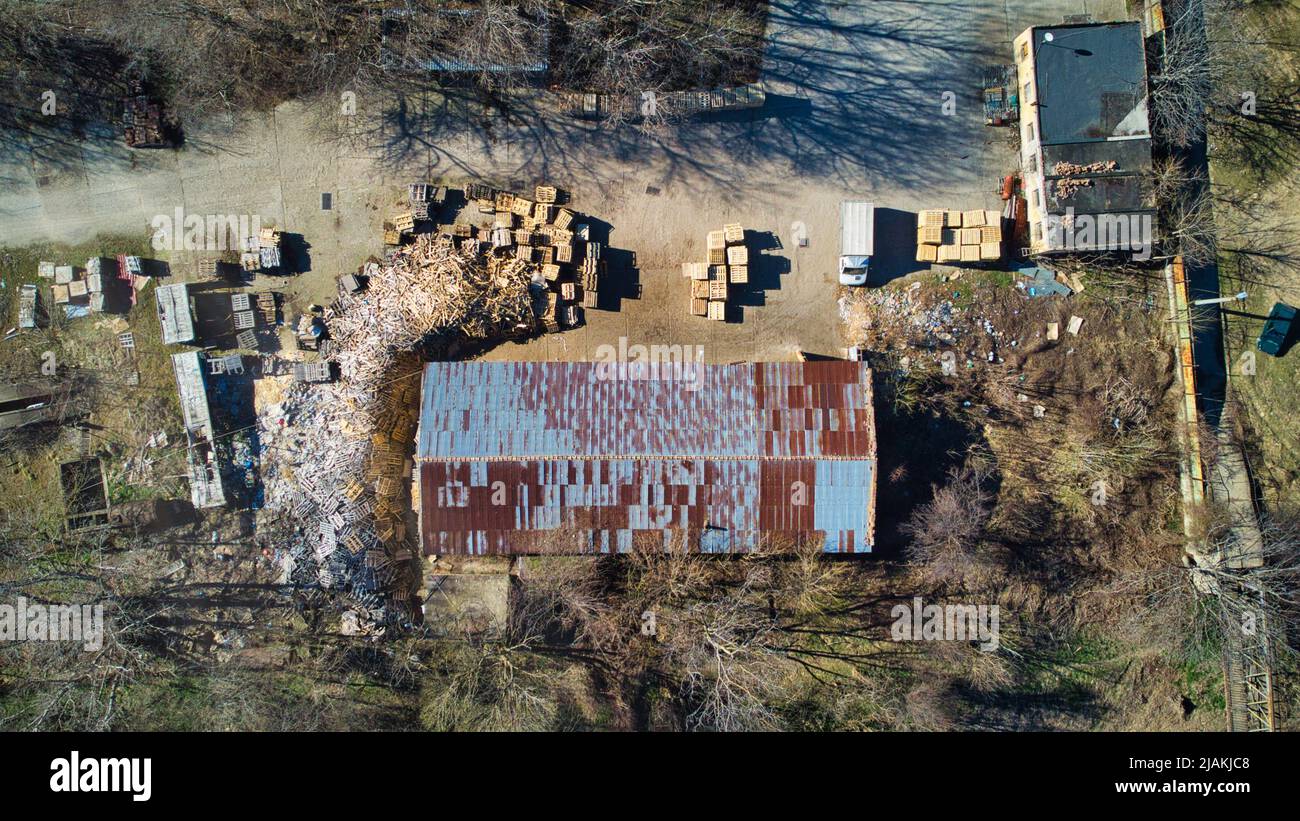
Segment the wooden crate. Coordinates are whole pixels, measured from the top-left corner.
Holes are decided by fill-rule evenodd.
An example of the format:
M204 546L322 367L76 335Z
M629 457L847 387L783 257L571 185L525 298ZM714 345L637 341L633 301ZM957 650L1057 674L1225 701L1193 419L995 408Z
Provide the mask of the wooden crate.
M696 316L707 316L709 303L706 299L696 298L690 299L690 314Z
M727 263L730 265L748 265L748 254L747 247L743 245L732 246L727 248Z
M494 207L496 211L502 211L509 212L513 210L514 200L515 198L513 194L508 192L498 192L495 197L494 202Z
M520 197L516 197L513 202L511 210L513 213L521 217L526 217L533 213L534 203L530 200Z
M709 270L709 264L701 262L688 263L691 267L691 271L690 275L693 280L708 280L710 275Z
M944 231L941 227L935 226L924 226L918 228L917 237L918 245L932 245L937 246L942 244Z
M960 246L956 245L949 245L945 244L938 247L937 262L942 263L956 261L960 259Z
M543 246L538 249L538 254L537 258L541 264L548 265L556 262L554 248L550 246Z
M962 228L975 228L982 227L985 223L985 213L983 209L975 209L962 212Z
M563 263L572 263L573 259L573 246L569 244L555 246L555 252L554 257L556 262Z
M598 292L594 289L588 289L584 288L582 298L582 307L587 308L594 308L598 307Z
M981 260L991 261L1000 259L1002 255L1002 245L1000 241L995 241L991 242L982 242L979 247Z
M708 279L713 280L721 279L725 281L727 274L726 265L710 265L708 268Z
M61 304L68 303L70 298L68 285L63 285L57 284L53 286L53 299L56 304Z
M962 227L962 212L956 211L945 210L945 227L950 228L958 228Z
M534 206L533 213L533 217L539 223L546 223L550 221L552 210L552 206L545 203L538 203Z
M711 249L720 249L725 248L726 244L725 237L725 232L721 230L707 232L706 238L706 248Z
M557 188L547 185L539 185L535 187L535 198L538 203L551 204L557 202Z
M558 229L567 230L572 222L574 216L573 212L564 208L559 209L554 218L554 224Z
M938 262L939 245L918 245L916 259L922 262Z
M725 300L727 296L728 285L725 279L713 279L708 282L709 290L709 300Z
M576 296L576 284L573 282L563 282L560 286L560 293L562 299L570 301L574 300Z
M400 232L409 232L413 231L415 224L414 216L409 211L395 215L393 219L393 226Z
M541 269L544 278L548 281L557 281L560 275L560 266L555 264L544 264Z
M960 252L960 261L965 262L976 262L980 260L980 245L962 245Z
M725 320L726 314L726 305L725 301L708 301L707 315L710 320L717 320L721 321Z
M944 227L945 219L943 209L927 209L919 213L918 218L918 227L931 227L940 228Z
M713 265L721 265L726 264L726 250L723 246L718 248L713 248L708 250L708 264Z
M533 235L531 231L520 229L513 231L515 243L518 245L524 245L529 246L533 245Z
M960 232L960 244L965 245L978 245L981 240L981 232L979 227L963 227Z
M981 244L991 242L1000 242L1002 239L1002 232L1000 227L995 225L991 225L980 228L980 234Z
M710 282L707 280L691 280L691 297L699 299L707 299L710 291Z
M742 224L736 223L724 225L724 239L727 244L736 244L744 242L744 229Z
M512 228L514 224L514 215L509 212L497 212L494 217L494 227L499 228Z
M729 266L728 274L729 282L734 283L743 284L748 282L748 265Z

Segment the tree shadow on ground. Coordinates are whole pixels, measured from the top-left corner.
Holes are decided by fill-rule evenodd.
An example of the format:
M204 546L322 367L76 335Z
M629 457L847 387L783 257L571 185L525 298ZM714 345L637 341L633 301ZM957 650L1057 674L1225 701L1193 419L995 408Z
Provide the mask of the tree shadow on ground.
M875 554L889 558L901 557L908 540L901 529L909 520L916 508L933 498L934 487L947 483L949 471L963 464L969 451L983 442L983 437L977 429L961 419L926 408L909 407L895 400L894 375L887 364L873 363L873 404L877 450Z

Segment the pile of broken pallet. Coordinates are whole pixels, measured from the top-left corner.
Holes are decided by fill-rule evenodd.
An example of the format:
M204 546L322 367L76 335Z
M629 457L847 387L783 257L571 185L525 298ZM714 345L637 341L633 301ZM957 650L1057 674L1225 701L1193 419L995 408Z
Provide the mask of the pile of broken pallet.
M427 183L412 183L408 185L407 205L405 209L383 224L383 237L386 245L400 245L405 237L415 234L417 225L433 220L437 207L445 203L448 189L444 186L434 186Z
M1000 260L1003 255L1003 234L1000 214L996 211L984 209L961 211L942 209L930 209L919 212L918 218L916 261L944 264L990 262Z
M745 244L745 231L740 223L725 225L723 229L708 232L706 238L707 260L703 262L687 262L682 264L682 275L691 281L689 313L695 316L704 316L713 320L725 320L730 285L748 283L748 250Z
M544 305L540 318L545 331L553 333L582 324L578 306L585 309L597 307L599 289L606 269L601 244L590 240L587 226L575 224L576 213L560 205L561 193L555 186L536 185L533 198L479 184L471 184L464 189L467 200L475 202L479 213L492 216L492 226L485 239L493 252L511 253L523 262L539 266L546 289ZM458 224L449 227L460 244L478 244L475 226Z

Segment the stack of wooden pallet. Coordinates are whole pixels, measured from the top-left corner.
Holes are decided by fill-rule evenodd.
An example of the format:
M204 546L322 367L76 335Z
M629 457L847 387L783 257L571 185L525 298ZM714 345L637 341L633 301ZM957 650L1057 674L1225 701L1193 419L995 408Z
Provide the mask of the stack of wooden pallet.
M706 247L707 259L703 262L687 262L682 264L682 276L690 280L691 288L688 308L691 315L717 320L725 320L730 284L748 283L748 250L744 242L744 227L739 223L725 225L722 230L710 231L706 236Z
M578 307L593 308L597 306L600 280L605 270L598 243L590 242L575 233L575 212L558 205L562 195L555 186L537 185L532 199L509 191L479 188L473 191L480 203L490 204L493 217L492 242L494 248L510 248L517 258L538 266L548 289L547 302L540 318L546 332L557 332L567 327L576 327L580 322Z
M920 212L918 216L916 260L941 264L956 264L997 261L1003 257L1003 235L1000 215L997 211L982 209L963 211L944 209L928 209Z

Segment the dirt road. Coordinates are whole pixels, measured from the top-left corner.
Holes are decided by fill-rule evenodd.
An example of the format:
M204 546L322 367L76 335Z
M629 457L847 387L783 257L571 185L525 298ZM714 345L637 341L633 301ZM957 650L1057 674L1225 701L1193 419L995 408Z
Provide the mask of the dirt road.
M981 66L1010 60L1010 40L1027 25L1059 22L1064 14L1091 13L1098 20L1122 16L1122 0L1000 0L937 2L874 0L867 2L773 2L762 78L770 103L751 115L644 133L633 126L613 129L556 115L544 94L522 101L508 117L469 102L429 94L399 101L358 99L355 116L335 115L327 104L287 104L235 126L194 126L178 151L130 151L114 143L111 129L100 129L79 145L33 144L0 160L0 244L22 244L43 239L77 241L100 232L146 231L155 214L253 214L305 239L310 268L286 288L301 304L331 293L333 278L381 250L380 227L407 181L424 176L456 183L477 177L523 188L545 179L575 192L575 206L609 224L609 240L626 271L618 313L593 312L583 330L493 352L507 358L587 357L595 345L618 339L705 345L710 361L789 358L797 347L820 354L839 351L833 274L837 252L838 202L845 197L872 199L880 209L877 268L881 278L903 275L916 266L910 260L910 214L925 206L992 207L995 180L1015 163L1008 131L984 127L979 106ZM755 282L727 324L689 317L678 263L701 256L704 231L728 222L742 222L764 247ZM177 251L165 255L179 279L194 278L200 253ZM808 246L796 249L790 235L795 222L807 227ZM332 210L321 210L321 193L333 194Z

